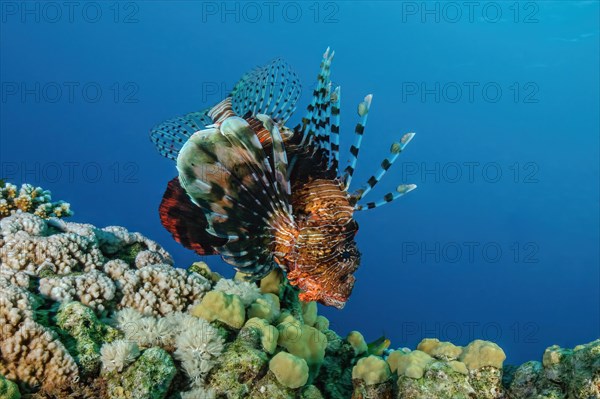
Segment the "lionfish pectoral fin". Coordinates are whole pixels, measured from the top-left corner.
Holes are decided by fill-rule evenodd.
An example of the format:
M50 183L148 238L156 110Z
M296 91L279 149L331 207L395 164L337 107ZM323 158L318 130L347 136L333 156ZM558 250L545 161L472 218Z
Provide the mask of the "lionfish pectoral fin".
M151 129L150 138L155 145L160 154L175 161L180 150L188 139L195 133L208 127L213 122L208 113L210 108L201 111L188 113L182 116L178 116L158 124Z
M202 210L192 202L185 191L179 183L179 179L175 176L168 184L159 208L159 213L161 222L165 228L169 231L177 242L201 255L211 255L216 254L214 247L223 245L225 241L208 233L206 229L208 223Z
M279 224L293 224L293 218L289 212L290 206L281 184L276 170L281 167L285 168L285 159L278 160L272 168L258 138L247 121L234 114L225 101L210 111L211 118L218 122L218 128L201 132L192 136L181 150L177 160L177 165L182 185L193 201L201 207L205 214L208 225L206 229L212 234L226 240L214 249L223 256L223 259L245 273L255 276L266 274L276 266L271 249ZM273 148L281 145L277 132L273 131Z
M301 84L297 75L286 62L278 58L270 63L245 74L235 86L231 94L233 109L237 115L245 117L249 115L265 114L269 115L278 122L285 123L294 112L301 93Z

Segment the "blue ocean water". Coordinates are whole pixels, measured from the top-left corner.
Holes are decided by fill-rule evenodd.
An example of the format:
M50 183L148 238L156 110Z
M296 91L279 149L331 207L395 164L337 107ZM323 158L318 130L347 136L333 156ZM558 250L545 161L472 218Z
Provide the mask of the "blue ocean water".
M199 257L178 245L161 226L156 210L166 184L176 173L174 163L159 156L147 135L153 125L175 115L203 108L219 101L243 73L280 55L292 65L305 84L301 106L291 122L298 122L309 100L322 53L329 45L336 51L331 79L342 87L342 148L349 148L356 119L356 106L367 93L375 94L354 183L358 186L376 169L392 142L411 130L418 134L370 198L376 199L400 183L417 183L418 189L393 204L356 215L361 228L357 240L363 255L354 292L345 309L319 308L340 334L359 329L369 341L386 334L394 347L413 347L425 336L465 344L476 338L495 340L507 352L509 364L539 358L548 345L574 346L600 337L599 209L599 3L595 1L465 2L234 2L206 1L38 2L2 1L0 31L0 176L16 183L29 182L51 190L55 198L69 201L76 213L73 220L102 225L122 225L156 239L172 253L178 266L186 267ZM205 259L218 272L232 276L233 270L216 257Z

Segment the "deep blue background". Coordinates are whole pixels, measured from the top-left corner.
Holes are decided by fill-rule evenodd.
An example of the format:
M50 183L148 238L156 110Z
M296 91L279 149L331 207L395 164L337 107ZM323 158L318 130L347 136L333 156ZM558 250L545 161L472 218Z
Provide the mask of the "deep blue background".
M463 345L475 338L495 339L506 351L511 364L538 358L549 344L573 346L599 337L599 2L481 2L471 13L462 3L426 3L433 14L424 13L422 2L275 3L271 17L266 3L176 2L84 3L74 6L72 17L63 3L27 3L2 1L1 31L1 174L15 182L28 181L52 190L55 198L71 201L76 220L101 225L122 225L156 239L172 253L179 267L186 267L198 257L176 244L161 226L156 211L166 182L175 175L174 164L158 155L148 138L149 127L167 118L218 102L244 71L282 55L299 73L305 87L300 110L307 104L323 50L329 45L336 50L332 79L343 86L342 139L348 148L356 118L356 106L368 92L375 94L355 183L362 183L376 167L392 141L412 130L418 134L373 198L402 182L419 184L419 189L390 206L356 215L361 227L357 238L364 257L353 295L345 310L320 309L342 335L357 328L371 341L385 332L395 346L413 347L424 337L437 336ZM217 270L230 276L233 270L215 257L207 260ZM439 99L422 91L421 84L429 91L439 85ZM102 97L94 103L96 87L102 89ZM476 85L471 100L466 84ZM462 88L462 97L455 102L457 86ZM70 99L68 86L78 84ZM498 86L503 93L494 102ZM472 259L467 250L475 245ZM297 123L303 110L291 120ZM418 94L406 92L417 86ZM503 251L496 262L496 249Z

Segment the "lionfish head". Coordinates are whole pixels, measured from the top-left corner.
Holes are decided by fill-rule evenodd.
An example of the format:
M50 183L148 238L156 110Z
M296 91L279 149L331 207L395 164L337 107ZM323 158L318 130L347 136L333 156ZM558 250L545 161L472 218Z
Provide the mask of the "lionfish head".
M293 249L285 261L288 279L292 285L296 285L301 290L300 299L304 301L317 301L328 306L343 307L351 294L355 280L353 274L360 264L360 256L355 239L359 227L353 217L354 209L341 182L333 180L317 179L299 187L293 196L293 204L298 212L296 220L298 230Z
M317 301L325 305L342 309L351 294L355 281L354 273L359 266L361 256L354 238L357 227L356 222L352 222L344 226L328 226L329 234L324 234L312 228L306 228L301 230L297 240L296 251L296 262L288 271L288 278L293 285L297 285L301 291L299 296L302 301Z

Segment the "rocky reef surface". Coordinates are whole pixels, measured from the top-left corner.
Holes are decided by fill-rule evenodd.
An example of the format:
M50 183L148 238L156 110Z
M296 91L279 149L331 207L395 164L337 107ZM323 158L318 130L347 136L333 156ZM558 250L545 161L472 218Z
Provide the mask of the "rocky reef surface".
M415 349L390 349L387 339L368 344L358 330L343 338L334 331L325 317L318 315L316 302L303 303L280 271L275 271L257 283L247 282L241 274L227 280L199 261L187 269L173 267L172 257L154 241L120 227L99 228L88 224L68 223L59 218L72 214L67 203L52 203L48 192L31 186L17 187L7 184L0 188L0 399L34 398L39 399L206 399L210 398L397 399L581 399L600 398L600 340L568 349L552 346L546 350L541 361L530 361L518 367L503 365L505 354L495 343L477 340L463 347L433 339L424 339Z

